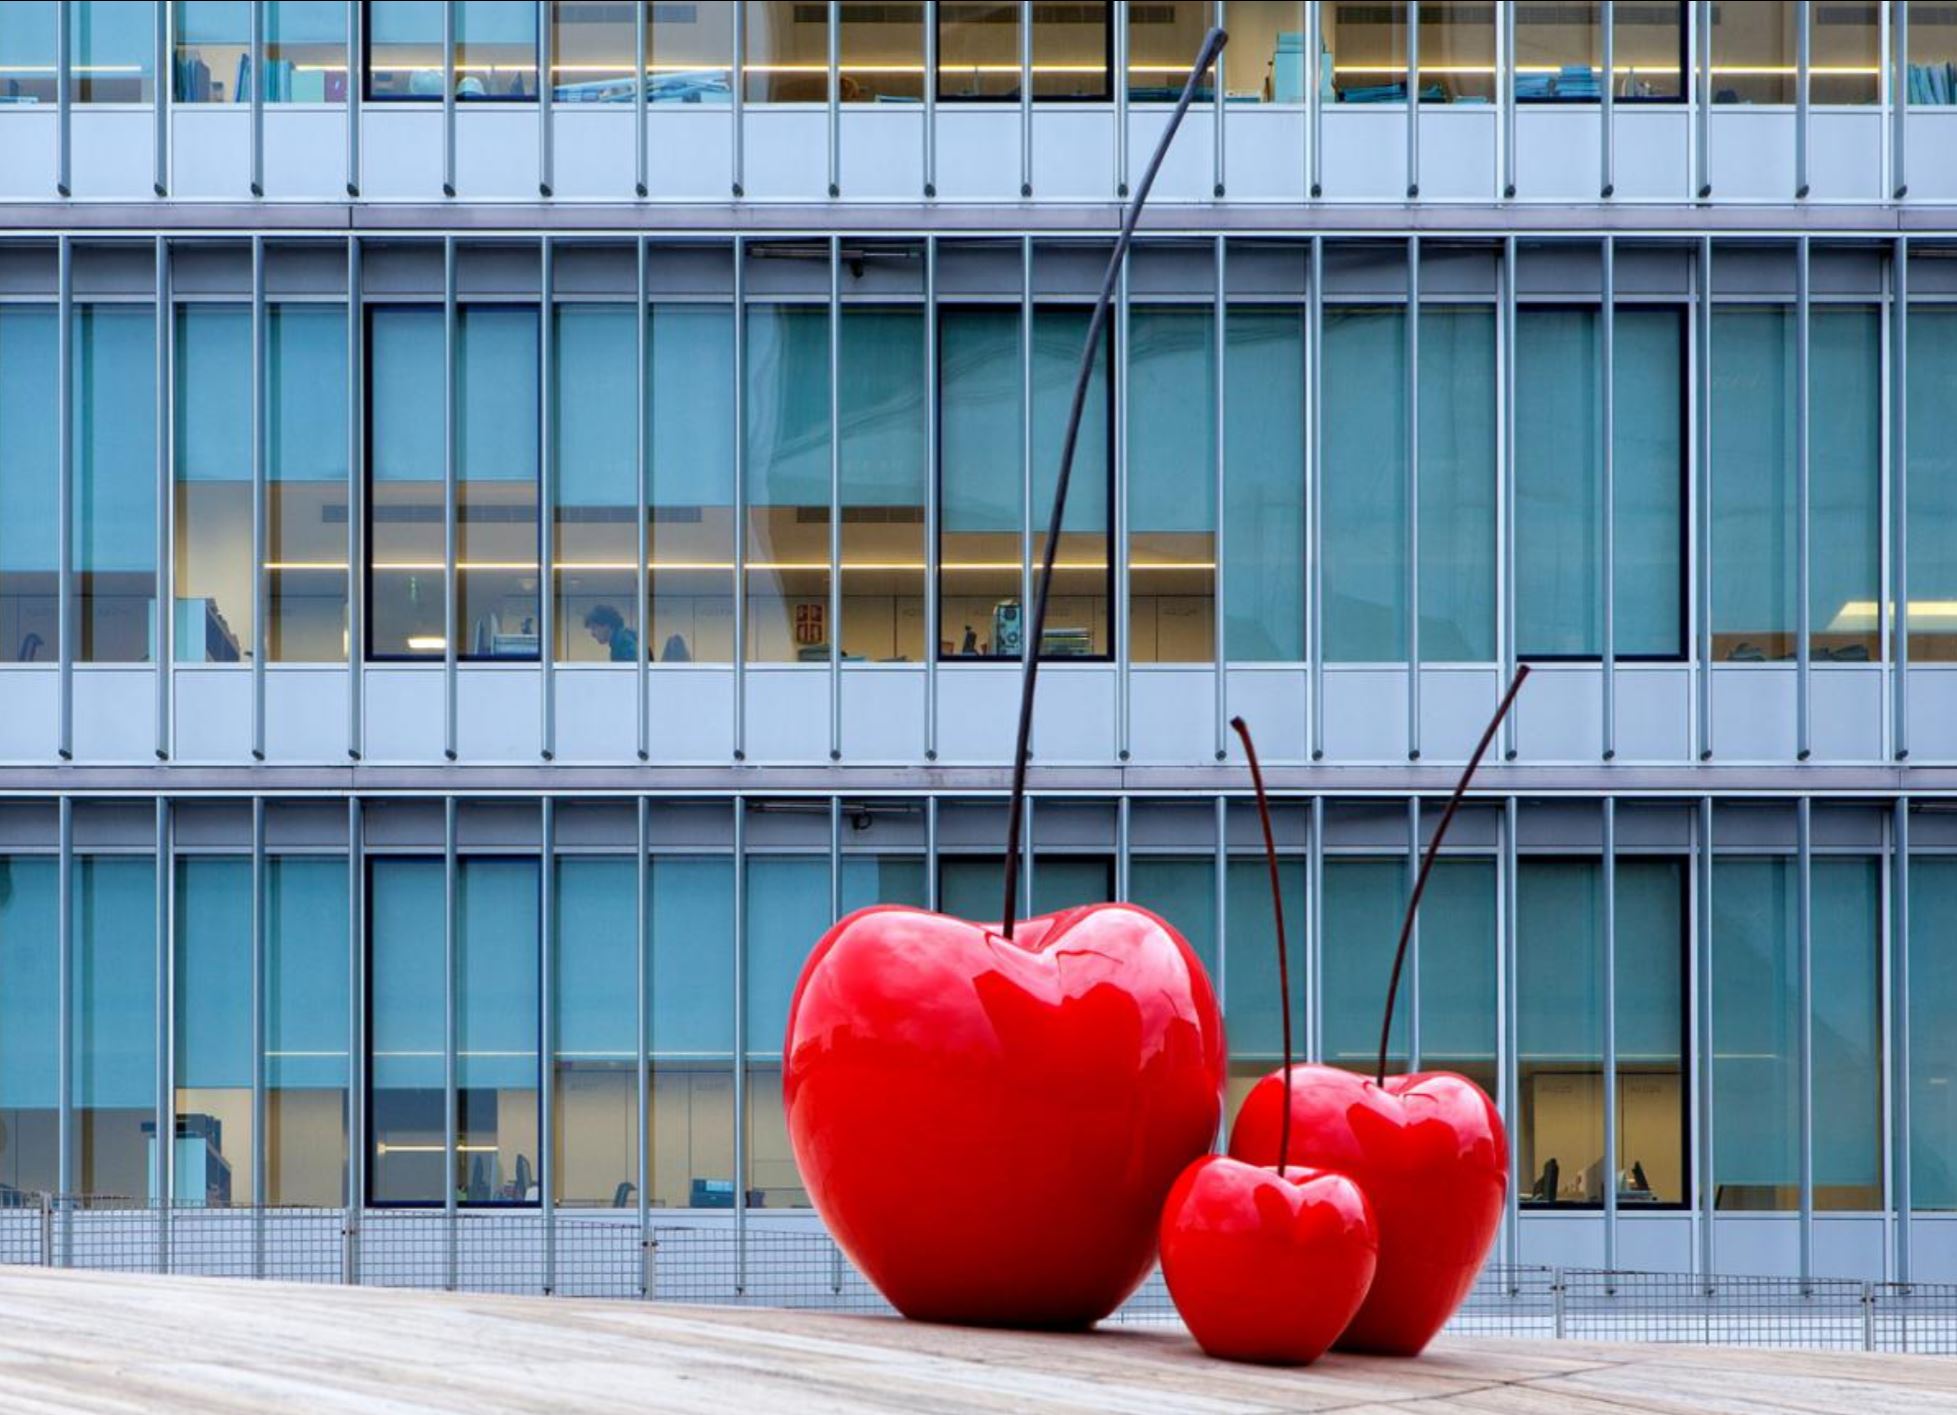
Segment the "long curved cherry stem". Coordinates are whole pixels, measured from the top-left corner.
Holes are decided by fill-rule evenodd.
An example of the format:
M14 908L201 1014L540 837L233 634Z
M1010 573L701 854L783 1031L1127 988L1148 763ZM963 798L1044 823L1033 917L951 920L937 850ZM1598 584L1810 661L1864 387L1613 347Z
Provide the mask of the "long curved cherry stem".
M1258 759L1247 724L1241 716L1232 717L1230 724L1242 741L1252 780L1263 834L1273 902L1281 1008L1284 1093L1276 1171L1283 1176L1287 1165L1291 1123L1292 1055L1292 1032L1288 958L1282 902L1279 865L1268 802Z
M1203 74L1210 69L1229 38L1221 27L1209 29L1178 99L1126 211L1093 312L1074 387L1039 578L1035 591L1029 639L1022 643L1025 657L1007 828L1002 932L1010 940L1015 926L1024 798L1034 698L1049 596L1075 450L1096 355L1100 349L1113 294L1140 215L1174 137L1196 93Z
M1524 664L1518 667L1515 675L1487 726L1452 794L1424 855L1406 908L1395 955L1382 1023L1376 1071L1376 1084L1384 1085L1391 1026L1404 962L1420 901L1443 839L1463 797L1498 728L1531 670Z

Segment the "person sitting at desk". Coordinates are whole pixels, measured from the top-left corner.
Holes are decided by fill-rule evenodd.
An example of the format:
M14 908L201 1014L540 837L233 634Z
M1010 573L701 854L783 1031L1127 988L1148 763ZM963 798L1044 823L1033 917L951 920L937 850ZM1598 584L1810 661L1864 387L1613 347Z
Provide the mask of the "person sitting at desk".
M608 647L610 662L637 662L638 644L635 633L625 625L619 612L609 604L600 604L593 607L584 617L584 625L599 645Z

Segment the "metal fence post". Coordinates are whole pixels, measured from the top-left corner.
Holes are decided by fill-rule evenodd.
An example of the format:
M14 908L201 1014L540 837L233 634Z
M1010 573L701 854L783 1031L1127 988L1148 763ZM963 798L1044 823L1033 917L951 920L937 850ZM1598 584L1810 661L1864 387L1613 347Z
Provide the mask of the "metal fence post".
M1558 1339L1564 1338L1566 1333L1566 1315L1564 1269L1556 1266L1552 1271L1551 1289L1553 1316L1553 1336Z
M640 1234L641 1296L651 1301L656 1294L656 1256L657 1242L649 1227L642 1227Z
M40 1267L54 1267L53 1214L52 1196L44 1191L39 1195L39 1241Z
M1863 1350L1871 1352L1876 1349L1875 1297L1873 1284L1865 1281L1861 1284L1862 1324Z

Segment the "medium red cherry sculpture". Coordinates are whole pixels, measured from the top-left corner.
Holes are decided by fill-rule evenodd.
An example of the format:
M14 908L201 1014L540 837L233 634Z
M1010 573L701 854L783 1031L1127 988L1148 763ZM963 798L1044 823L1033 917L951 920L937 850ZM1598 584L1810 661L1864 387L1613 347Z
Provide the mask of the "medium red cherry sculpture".
M1368 1202L1358 1186L1342 1175L1291 1165L1282 1174L1222 1156L1208 1156L1187 1167L1171 1192L1162 1217L1160 1244L1163 1275L1178 1310L1196 1341L1210 1356L1246 1362L1302 1365L1316 1360L1346 1328L1368 1293L1377 1261L1378 1236Z
M789 1136L804 1183L830 1232L853 1262L900 1312L915 1319L1040 1328L1084 1328L1113 1311L1142 1281L1155 1261L1162 1203L1180 1172L1209 1148L1220 1120L1226 1044L1220 1012L1201 962L1174 929L1144 908L1103 903L1021 922L1010 939L992 927L901 906L875 906L847 916L822 937L805 964L788 1012L784 1082Z
M1378 1261L1370 1292L1337 1345L1344 1350L1415 1355L1438 1333L1468 1294L1495 1240L1508 1182L1508 1146L1499 1113L1484 1092L1464 1077L1440 1072L1390 1076L1382 1086L1369 1077L1327 1066L1303 1065L1292 1069L1289 1158L1294 1162L1338 1171L1358 1184L1370 1204L1378 1232ZM1233 1128L1229 1154L1250 1165L1271 1165L1278 1154L1285 1087L1281 1070L1261 1079L1246 1098Z

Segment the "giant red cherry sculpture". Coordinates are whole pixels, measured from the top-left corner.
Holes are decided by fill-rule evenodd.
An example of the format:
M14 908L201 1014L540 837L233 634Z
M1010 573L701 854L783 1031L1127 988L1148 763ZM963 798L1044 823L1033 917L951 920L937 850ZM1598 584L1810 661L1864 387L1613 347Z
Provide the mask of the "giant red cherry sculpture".
M1220 1120L1225 1048L1221 1016L1202 964L1175 930L1145 909L1116 904L1087 906L1019 923L1012 938L992 928L906 907L876 906L847 916L824 936L806 962L790 1006L784 1076L789 1136L804 1183L830 1232L854 1263L898 1310L911 1318L990 1325L1080 1329L1109 1314L1138 1286L1153 1265L1163 1200L1182 1169L1209 1148Z
M1530 670L1523 664L1508 688L1461 776L1424 856L1403 922L1387 996L1376 1075L1372 1078L1325 1066L1292 1067L1258 1081L1240 1109L1231 1137L1230 1155L1252 1165L1266 1165L1285 1160L1339 1171L1359 1184L1370 1202L1379 1233L1379 1258L1371 1289L1338 1345L1344 1349L1415 1355L1438 1333L1468 1294L1494 1242L1508 1183L1508 1144L1498 1110L1474 1082L1445 1072L1386 1077L1385 1066L1392 1014L1413 920L1441 841L1492 738Z

